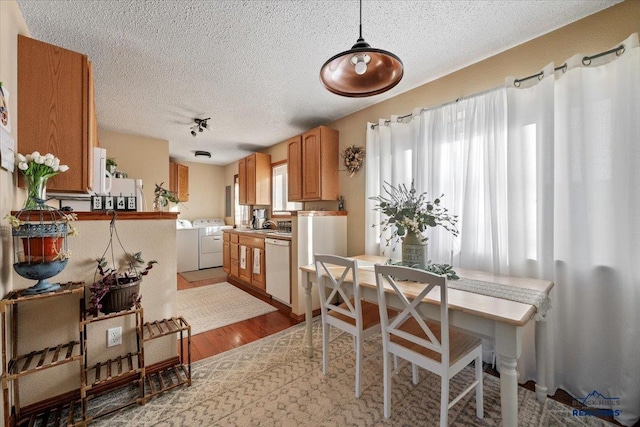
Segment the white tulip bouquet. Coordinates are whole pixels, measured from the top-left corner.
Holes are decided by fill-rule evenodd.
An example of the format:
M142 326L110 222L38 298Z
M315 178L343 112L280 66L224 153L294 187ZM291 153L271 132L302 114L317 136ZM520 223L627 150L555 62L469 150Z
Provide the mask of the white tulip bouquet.
M24 176L31 176L37 178L43 178L48 179L56 175L60 172L65 172L70 168L66 165L60 165L60 159L49 153L42 155L37 151L34 152L25 156L19 153L16 154L16 159L18 163L18 167L22 172Z
M21 170L27 184L28 198L25 204L25 209L37 209L38 205L44 203L44 197L46 190L46 181L59 173L67 171L70 167L60 163L60 159L49 153L42 155L37 151L32 152L34 153L23 155L17 152L16 157L18 165L18 169Z

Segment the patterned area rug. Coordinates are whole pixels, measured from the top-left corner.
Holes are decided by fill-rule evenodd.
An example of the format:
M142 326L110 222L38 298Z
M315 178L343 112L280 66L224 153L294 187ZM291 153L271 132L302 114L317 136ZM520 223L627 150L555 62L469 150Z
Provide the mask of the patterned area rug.
M307 359L303 348L304 324L298 325L280 333L216 356L195 363L193 367L193 386L181 388L152 400L144 406L134 406L95 421L96 426L360 426L436 426L439 420L439 378L421 369L419 386L411 386L411 369L409 364L401 363L398 374L393 378L392 405L392 417L386 421L383 416L381 369L382 360L380 336L373 337L365 343L366 358L363 374L363 391L360 399L354 398L354 363L353 342L348 334L340 334L333 328L329 374L322 375L321 360L320 323L314 320L315 355L313 359ZM542 405L536 400L535 393L519 387L519 426L612 426L600 419L571 417L571 408L549 399ZM475 418L475 401L473 392L449 411L449 426L501 426L499 387L499 380L491 375L484 375L484 420ZM452 394L460 392L473 379L473 367L468 367L452 380Z
M177 292L177 313L185 317L191 326L193 335L268 313L276 311L276 308L226 282L205 286L201 286L193 289L181 290Z
M177 273L189 282L195 282L203 280L212 279L226 279L227 275L221 266L216 268L211 268L199 270Z

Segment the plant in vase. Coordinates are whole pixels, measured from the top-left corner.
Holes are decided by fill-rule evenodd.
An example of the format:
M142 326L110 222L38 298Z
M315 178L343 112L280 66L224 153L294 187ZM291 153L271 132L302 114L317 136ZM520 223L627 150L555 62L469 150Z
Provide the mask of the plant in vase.
M428 227L442 226L455 236L459 235L456 226L458 220L457 216L451 214L440 204L442 196L432 201L427 199L427 192L417 194L413 180L409 189L403 184L395 187L385 181L383 187L385 194L369 198L376 201L375 210L380 211L382 215L381 224L381 238L386 231L391 231L391 235L385 239L385 247L393 246L394 251L398 242L402 241L403 249L403 265L421 268L432 271L431 267L435 269L437 274L449 274L453 271L445 264L432 264L428 262L426 250L427 238L424 234Z
M107 158L106 161L106 168L109 173L113 175L114 174L115 174L117 168L117 164L115 160L115 158Z
M109 313L127 309L140 302L141 298L139 294L139 286L143 276L147 275L157 261L153 260L146 263L145 269L141 269L145 262L142 258L141 251L134 254L125 254L125 269L117 269L115 266L107 268L107 260L103 257L96 259L97 265L96 272L94 275L94 282L90 288L91 293L89 313L93 315L97 315L99 311Z
M42 155L36 150L33 153L25 155L18 153L16 155L16 160L18 164L18 169L22 171L27 188L27 198L23 209L30 210L40 209L46 200L46 189L47 181L61 172L65 172L70 168L66 165L60 163L60 159L49 153Z
M180 202L176 194L162 187L164 183L163 181L161 184L155 184L154 196L154 200L153 205L155 211L161 211L168 206L169 202L176 203L176 204Z
M14 269L20 275L28 279L39 280L35 285L22 291L25 295L44 293L54 291L60 288L60 284L53 284L45 280L61 272L66 266L67 262L71 255L71 251L67 249L66 236L77 236L77 232L71 223L77 219L76 213L66 213L42 204L36 211L28 210L22 210L15 215L5 215L12 227L12 234L14 238Z

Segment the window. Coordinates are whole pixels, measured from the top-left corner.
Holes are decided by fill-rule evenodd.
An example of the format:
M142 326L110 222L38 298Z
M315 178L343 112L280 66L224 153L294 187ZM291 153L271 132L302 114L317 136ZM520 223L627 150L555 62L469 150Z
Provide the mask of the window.
M286 216L290 215L290 211L303 210L303 203L288 201L288 183L287 162L272 164L272 216Z
M239 204L239 178L237 174L234 177L234 216L235 214L234 223L237 226L245 226L245 227L249 225L249 206Z

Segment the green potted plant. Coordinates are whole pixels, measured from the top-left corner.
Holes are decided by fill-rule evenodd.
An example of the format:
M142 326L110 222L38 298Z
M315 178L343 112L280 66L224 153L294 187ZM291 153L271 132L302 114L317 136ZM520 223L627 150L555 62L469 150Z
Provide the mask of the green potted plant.
M431 201L427 197L427 192L418 195L413 180L409 190L404 183L395 187L385 181L383 188L385 194L369 198L377 202L374 209L381 212L381 235L390 229L392 235L385 240L387 247L393 244L395 251L395 246L400 240L402 244L402 261L404 265L426 268L429 264L427 256L427 238L423 233L430 227L442 226L454 235L458 235L456 224L458 220L457 216L449 213L447 209L440 205L443 195Z
M117 168L117 164L115 160L115 158L107 158L106 163L106 168L108 172L112 175L115 174Z
M169 202L175 203L179 203L180 201L175 193L163 187L164 181L160 184L155 184L154 197L153 207L154 211L162 211L168 206Z

